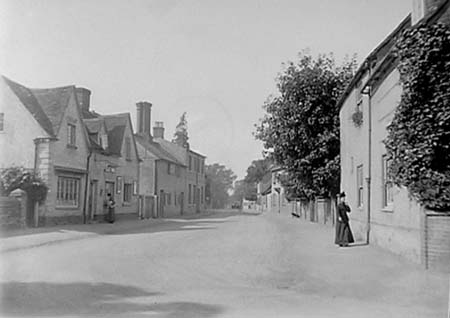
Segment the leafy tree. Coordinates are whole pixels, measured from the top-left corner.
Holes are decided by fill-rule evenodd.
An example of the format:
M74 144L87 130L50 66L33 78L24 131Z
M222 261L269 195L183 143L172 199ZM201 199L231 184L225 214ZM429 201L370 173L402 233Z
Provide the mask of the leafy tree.
M41 202L45 200L48 190L47 186L37 174L22 167L10 167L12 168L3 169L0 176L0 190L1 194L7 196L13 191L17 189L20 189L25 191L30 199L34 201Z
M244 181L249 184L253 183L257 183L261 181L265 175L269 172L272 164L272 161L270 157L266 157L265 159L254 160L251 164L247 169L246 175Z
M233 203L234 202L238 202L242 203L243 199L254 201L257 199L257 188L256 183L253 182L249 183L244 180L239 180L235 182L234 187L232 198Z
M210 199L210 203L212 208L224 208L229 201L230 196L229 193L233 187L233 182L235 181L236 177L232 170L228 169L223 165L217 163L213 163L215 164L205 166L206 180L206 192L205 192Z
M180 118L180 120L176 127L176 131L175 131L173 140L171 141L185 148L189 148L188 137L186 112L184 112Z
M262 108L267 112L256 127L256 138L263 141L266 151L272 155L276 163L283 167L287 173L284 184L290 196L303 196L310 197L335 195L339 190L340 165L339 110L336 104L342 92L353 76L356 65L355 58L347 59L341 66L337 66L332 55L320 55L315 59L307 53L301 53L297 63L289 62L277 79L277 87L280 95L270 97Z
M399 59L400 80L403 88L400 104L396 109L393 120L388 127L388 135L385 141L387 152L392 159L392 163L388 172L393 182L398 185L405 186L416 199L430 209L441 210L448 210L450 206L450 61L450 28L442 23L429 26L425 25L406 31L396 46L396 53Z

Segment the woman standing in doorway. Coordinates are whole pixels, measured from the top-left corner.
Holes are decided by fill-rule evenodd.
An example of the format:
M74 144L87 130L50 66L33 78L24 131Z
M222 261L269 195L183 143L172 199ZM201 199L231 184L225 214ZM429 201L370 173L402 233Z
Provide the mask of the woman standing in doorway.
M111 194L109 192L107 195L108 219L108 220L110 223L114 223L115 219L115 212L114 207L115 209L115 203L113 199Z
M350 207L346 204L345 199L345 192L341 192L339 195L339 202L337 208L337 214L336 231L335 244L336 244L342 247L347 247L350 243L354 243L354 239L350 227L349 222L349 218L347 214L351 211Z

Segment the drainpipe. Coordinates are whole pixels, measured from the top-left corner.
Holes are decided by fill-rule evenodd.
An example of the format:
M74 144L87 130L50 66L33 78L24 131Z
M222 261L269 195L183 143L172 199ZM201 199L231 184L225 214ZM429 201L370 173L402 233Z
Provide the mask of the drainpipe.
M366 237L366 244L369 245L370 241L371 219L371 180L372 160L371 155L372 157L372 112L371 97L372 99L371 92L371 86L369 85L366 91L361 92L368 96L368 174L366 178L367 188L367 214ZM368 75L370 80L371 74L371 66L369 63L368 70Z
M87 217L86 213L87 205L87 198L89 179L89 172L90 160L92 155L92 151L89 151L87 158L86 174L85 187L83 210L83 224L86 224L87 222Z

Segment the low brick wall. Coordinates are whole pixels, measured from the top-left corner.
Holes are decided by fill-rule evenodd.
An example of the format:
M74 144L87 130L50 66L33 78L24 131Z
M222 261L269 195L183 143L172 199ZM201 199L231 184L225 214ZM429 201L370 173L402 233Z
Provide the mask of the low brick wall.
M424 263L427 268L450 273L450 213L437 213L429 211L425 211L423 250Z
M0 197L0 228L3 230L8 229L12 229L23 228L26 226L25 211L22 211L21 206L21 202L15 198L9 197Z

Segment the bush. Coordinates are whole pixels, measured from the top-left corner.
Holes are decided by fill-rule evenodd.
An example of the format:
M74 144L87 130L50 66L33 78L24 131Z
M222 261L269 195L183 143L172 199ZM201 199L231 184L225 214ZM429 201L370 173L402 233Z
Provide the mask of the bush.
M22 167L13 167L2 170L0 183L1 187L1 194L7 196L13 191L17 189L21 189L25 191L30 199L34 201L41 202L45 200L48 190L48 188L41 178L32 171L30 171Z

